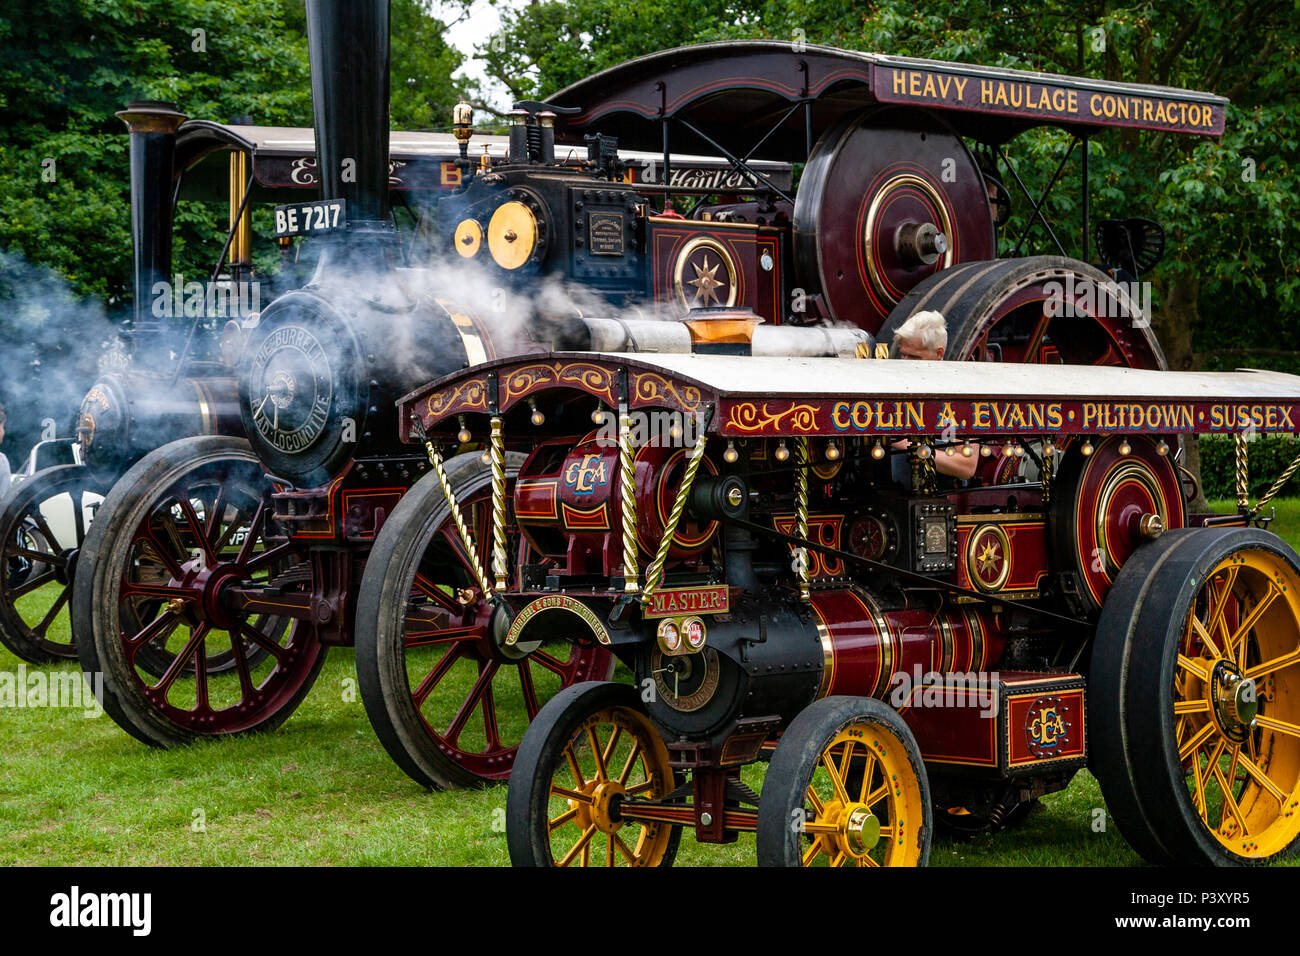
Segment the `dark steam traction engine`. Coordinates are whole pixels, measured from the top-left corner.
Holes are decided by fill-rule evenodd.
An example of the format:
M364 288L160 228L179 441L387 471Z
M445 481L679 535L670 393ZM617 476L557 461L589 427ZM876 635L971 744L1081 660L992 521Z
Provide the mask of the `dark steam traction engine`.
M105 709L134 736L157 746L278 726L311 689L328 646L355 643L361 696L383 746L415 781L447 787L511 778L510 849L516 862L670 862L682 825L717 843L756 829L764 862L924 862L934 821L969 831L1007 823L1091 762L1127 837L1152 860L1269 858L1294 841L1290 795L1300 789L1299 717L1286 675L1297 650L1294 553L1239 514L1226 527L1182 530L1217 519L1187 515L1173 446L1182 434L1238 428L1296 432L1297 381L1286 376L1169 374L1139 304L1104 272L1062 255L995 259L1004 143L1029 126L1057 124L1085 146L1108 125L1219 134L1224 100L1204 94L767 43L717 44L638 59L513 113L508 161L461 159L464 188L438 206L443 257L417 263L392 227L387 198L387 3L351 4L307 3L322 200L309 210L327 248L311 283L272 302L245 331L239 389L245 439L189 438L144 457L107 498L86 545L95 562L75 583L75 611L94 626L82 664L105 675ZM922 308L947 316L950 358L1025 363L1014 378L986 363L881 361L875 342ZM1108 220L1097 236L1116 277L1150 268L1161 244L1153 223ZM957 488L935 470L937 455L980 455L976 478ZM679 150L725 157L732 169L682 178ZM742 769L771 754L761 802ZM629 165L624 148L664 150L659 164ZM1132 635L1191 622L1156 647ZM633 684L608 683L616 659L632 671ZM702 197L685 219L669 197ZM797 195L788 177L792 162L807 162ZM206 663L219 651L233 663L218 675Z

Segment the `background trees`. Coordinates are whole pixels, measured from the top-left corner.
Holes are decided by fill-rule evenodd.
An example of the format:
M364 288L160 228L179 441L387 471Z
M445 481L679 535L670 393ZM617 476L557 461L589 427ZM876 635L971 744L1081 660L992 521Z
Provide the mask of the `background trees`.
M1168 233L1167 256L1153 273L1156 329L1174 367L1268 366L1300 371L1295 344L1300 283L1300 222L1297 115L1300 109L1300 0L1260 5L1243 0L1193 0L1180 4L1069 0L1008 4L977 0L691 0L535 0L503 9L502 29L478 48L488 71L519 98L545 95L605 67L673 45L729 38L768 37L859 49L1211 90L1231 97L1226 134L1219 143L1146 132L1106 132L1092 142L1094 217L1143 215L1161 221ZM112 113L131 98L172 99L189 115L222 119L245 115L265 124L308 125L311 117L302 0L49 0L7 5L0 19L0 264L0 337L7 353L33 342L23 361L58 355L64 340L49 330L64 310L30 294L33 268L47 267L64 280L70 300L109 320L123 310L129 287L126 138ZM422 0L393 0L393 124L407 129L441 128L460 91L450 75L462 63ZM1033 189L1045 185L1065 138L1057 131L1039 129L1012 143L1012 156ZM201 211L186 210L178 224L177 267L197 274L213 226ZM1078 222L1078 192L1068 181L1054 192L1047 209L1054 222ZM0 401L10 380L31 370L0 365ZM1027 209L1022 198L1006 236L1017 235ZM11 409L10 450L22 435ZM54 161L55 181L41 178L46 159ZM1066 235L1078 255L1080 238L1075 229Z
M0 224L0 401L8 406L9 426L2 449L15 465L40 432L40 420L55 416L60 435L68 434L68 418L93 377L100 348L110 343L130 297L128 140L115 112L132 99L172 100L188 116L226 121L243 116L260 125L311 126L312 116L303 0L43 0L8 3L0 10ZM392 119L396 128L417 129L446 126L459 93L451 77L463 58L443 41L443 27L418 0L393 0ZM187 202L178 210L174 251L176 271L195 277L212 269L214 233L225 228L226 208Z

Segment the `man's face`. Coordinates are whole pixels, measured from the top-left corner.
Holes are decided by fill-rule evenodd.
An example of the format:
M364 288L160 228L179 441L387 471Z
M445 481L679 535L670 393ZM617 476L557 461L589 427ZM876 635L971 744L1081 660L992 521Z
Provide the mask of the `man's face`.
M944 348L940 347L933 349L925 349L918 341L909 339L899 339L899 350L902 358L912 360L925 360L934 361L941 360L944 353Z

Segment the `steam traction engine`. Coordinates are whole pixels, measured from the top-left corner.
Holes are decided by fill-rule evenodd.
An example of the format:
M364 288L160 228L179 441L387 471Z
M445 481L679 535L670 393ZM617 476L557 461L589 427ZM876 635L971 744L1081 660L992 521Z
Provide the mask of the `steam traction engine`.
M1008 815L1091 763L1127 839L1153 862L1263 862L1293 847L1299 836L1300 758L1291 681L1300 656L1300 557L1277 536L1244 525L1250 516L1187 516L1169 451L1175 435L1226 431L1229 413L1267 422L1266 430L1296 433L1300 378L1265 372L1205 373L1027 367L1008 385L989 365L697 354L676 356L565 354L497 360L446 378L403 399L403 431L435 452L465 426L492 435L483 479L464 499L444 480L435 508L399 503L383 538L394 541L375 604L363 603L381 666L396 667L408 649L453 639L470 625L508 654L525 655L558 639L614 652L634 674L635 684L579 683L557 694L528 727L511 777L507 811L510 852L516 864L670 864L684 825L708 843L756 830L760 863L924 864L936 812L967 828ZM1030 448L1043 457L1040 481L961 488L940 485L933 456L964 448L941 436L952 425L1009 460ZM681 424L684 440L634 448L634 423L656 415ZM471 622L440 595L459 594L468 580L491 597ZM893 482L887 460L901 434L911 436L912 482ZM780 735L758 795L741 774ZM602 436L584 423L614 415L619 428ZM471 509L487 521L459 521Z
M105 674L106 709L129 733L158 746L278 726L307 694L329 645L355 643L365 708L385 748L414 780L443 787L504 779L523 755L510 842L519 860L549 860L544 822L581 827L571 858L596 859L590 838L644 825L633 846L606 839L602 859L669 860L681 823L716 841L758 826L766 859L790 861L797 832L829 859L924 860L934 800L953 827L994 826L1067 779L1090 755L1082 706L1094 624L1123 584L1121 569L1179 536L1140 542L1189 523L1169 445L1202 422L1088 409L1083 390L1141 404L1166 397L1160 350L1134 300L1093 266L1063 256L994 259L996 173L964 145L972 137L994 152L1023 128L1053 122L1082 138L1120 121L1091 103L1121 96L1158 106L1164 128L1212 136L1222 129L1223 100L1202 94L818 49L795 55L781 44L724 44L638 59L514 113L507 162L460 161L465 188L439 205L444 258L411 262L391 223L387 201L387 3L360 4L308 3L321 201L308 206L328 248L308 286L277 299L244 329L239 390L245 439L191 438L144 457L109 495L87 543L95 565L75 583L75 610L91 624L82 665ZM982 363L923 366L877 361L875 342L920 308L939 308L949 320L949 357L1047 365L1020 399L997 394ZM1177 712L1200 745L1211 717L1244 741L1250 654L1241 662L1195 664L1206 702ZM1130 837L1184 858L1183 833L1150 835L1136 753L1117 730L1090 751L1122 768L1105 784ZM682 181L676 150L706 150L729 160L737 180ZM931 469L935 454L980 454L982 468L969 488L943 488ZM1269 378L1263 395L1231 377L1195 386L1290 408L1292 381ZM927 707L925 674L940 674L940 697L998 706L992 723ZM762 809L736 770L764 754L781 735ZM630 167L609 136L640 150L678 138L657 167ZM1061 364L1111 367L1058 396ZM604 684L618 655L635 671L636 690ZM1035 107L1003 108L998 95L1033 87ZM611 721L619 733L567 744L591 722ZM917 674L899 716L880 702ZM894 486L888 460L906 455L910 486ZM669 196L703 196L688 220L673 210ZM798 194L783 177L795 161L808 163ZM823 767L834 794L806 795ZM172 665L149 669L147 650L165 649ZM229 653L229 672L209 673L213 653ZM548 787L558 758L575 777ZM535 802L573 801L548 817Z

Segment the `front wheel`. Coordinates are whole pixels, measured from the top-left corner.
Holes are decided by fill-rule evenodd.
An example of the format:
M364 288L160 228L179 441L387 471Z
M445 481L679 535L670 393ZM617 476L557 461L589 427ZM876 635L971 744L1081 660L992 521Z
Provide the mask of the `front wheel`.
M928 860L933 824L929 783L914 735L898 714L886 705L872 698L830 697L815 701L793 720L777 746L768 769L760 801L757 828L757 850L759 866L925 866Z
M670 866L675 858L682 830L666 823L630 822L619 819L618 807L623 798L664 799L675 789L676 780L663 740L649 720L637 691L628 685L605 682L584 682L562 690L540 711L521 743L507 797L507 841L513 866Z

